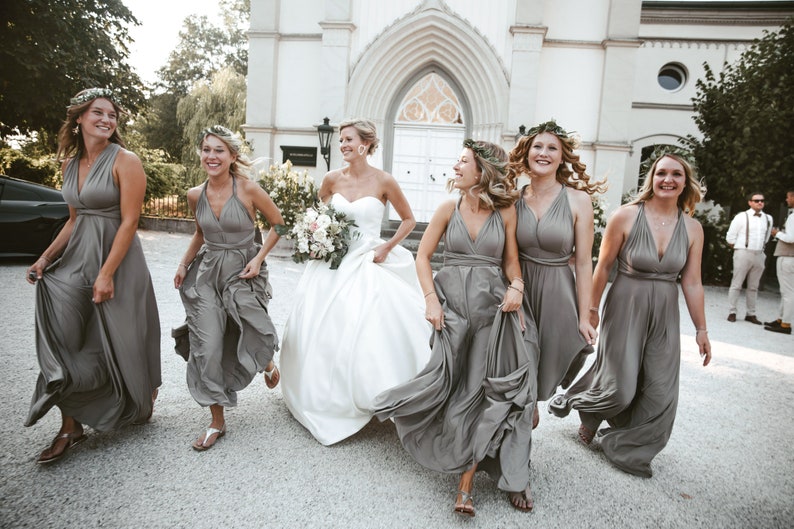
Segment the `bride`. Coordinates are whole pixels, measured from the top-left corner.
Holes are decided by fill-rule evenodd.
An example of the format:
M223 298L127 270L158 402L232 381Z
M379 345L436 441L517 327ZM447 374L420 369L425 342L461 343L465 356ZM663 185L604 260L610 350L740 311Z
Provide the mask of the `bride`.
M357 229L348 252L337 270L331 270L328 262L310 261L298 285L295 304L286 322L281 349L282 392L289 411L322 445L330 445L351 436L365 426L372 418L371 405L376 395L414 377L426 364L430 354L429 341L431 328L424 318L424 304L411 253L397 244L411 232L416 223L409 205L396 180L386 172L370 166L367 160L379 144L374 124L370 120L352 119L340 123L340 150L347 167L326 173L318 197L357 222ZM403 219L394 236L386 242L379 237L387 201Z

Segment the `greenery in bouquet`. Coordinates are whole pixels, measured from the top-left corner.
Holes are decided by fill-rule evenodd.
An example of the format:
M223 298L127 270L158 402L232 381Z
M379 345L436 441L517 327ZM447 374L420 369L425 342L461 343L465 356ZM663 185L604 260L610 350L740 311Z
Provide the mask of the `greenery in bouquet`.
M259 183L279 208L284 219L286 230L291 230L296 224L298 217L302 216L307 209L313 205L316 199L316 186L314 180L306 170L299 172L293 169L292 163L288 160L282 165L271 165L267 171L262 171L259 176ZM260 214L260 220L266 229L271 228L266 220Z
M593 207L594 217L594 239L592 249L592 259L594 266L597 262L604 231L606 226L607 217L606 212L607 201L602 195L601 197L593 195L592 194L591 199Z
M305 212L297 218L294 226L290 229L277 227L277 232L284 237L294 241L293 261L300 263L309 260L320 260L331 263L330 269L337 269L348 251L351 240L359 235L351 229L358 225L352 220L348 219L345 213L338 211L330 204L326 204L318 201L313 207L306 208Z

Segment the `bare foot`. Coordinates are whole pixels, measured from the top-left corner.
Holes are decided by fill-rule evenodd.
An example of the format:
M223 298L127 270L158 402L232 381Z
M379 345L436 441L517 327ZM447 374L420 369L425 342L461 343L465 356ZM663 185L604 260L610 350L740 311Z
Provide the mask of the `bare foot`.
M534 503L531 491L528 485L525 490L520 492L511 492L508 494L508 498L512 505L517 509L524 512L531 512L534 506Z
M280 379L280 373L275 363L271 361L268 366L268 369L265 370L264 375L265 382L267 387L271 389L275 388L278 384Z
M475 511L472 497L470 493L460 489L457 494L454 508L454 512L463 515L471 517L475 517Z
M595 432L593 432L582 424L581 424L578 431L578 434L580 442L588 447L590 445L595 435Z
M45 464L54 462L62 458L70 448L82 442L88 437L84 435L81 425L79 429L71 432L60 432L53 440L50 446L41 453L37 460L37 464Z

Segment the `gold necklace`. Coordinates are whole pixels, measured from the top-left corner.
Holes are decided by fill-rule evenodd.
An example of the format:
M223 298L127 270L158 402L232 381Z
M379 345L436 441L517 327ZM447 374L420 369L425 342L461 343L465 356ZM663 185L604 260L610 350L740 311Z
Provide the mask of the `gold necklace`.
M218 190L212 189L208 182L207 188L208 192L209 193L216 198L221 196L221 195L225 190L228 186L228 182L232 179L231 175L227 180L222 183L220 189Z
M97 161L96 160L98 157L98 155L94 157L94 158L93 162L89 159L88 154L86 154L85 160L88 168L90 168L92 164L93 163Z
M652 214L651 216L655 229L659 230L673 223L677 218L677 213L671 217L661 218L655 214Z

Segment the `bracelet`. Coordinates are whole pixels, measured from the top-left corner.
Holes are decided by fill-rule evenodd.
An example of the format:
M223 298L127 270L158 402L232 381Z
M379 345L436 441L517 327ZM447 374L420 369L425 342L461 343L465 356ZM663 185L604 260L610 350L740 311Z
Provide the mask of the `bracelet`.
M708 330L706 329L696 329L696 333L701 332L708 333Z
M437 293L433 290L434 291L430 291L425 294L424 293L424 298L426 298L431 295L434 294L436 294Z
M186 268L186 269L188 268L186 264L182 262L180 262L178 266L181 266Z
M512 289L518 292L523 296L523 290L521 289L519 289L509 284L507 288Z
M592 312L598 313L599 312L599 308L597 307L590 307L590 309L588 309Z
M49 263L52 263L52 260L42 254L39 258L39 259L43 259Z
M520 277L516 276L518 277L514 277L512 281L516 281L517 280L521 282L523 286L523 284L525 284L524 280Z

